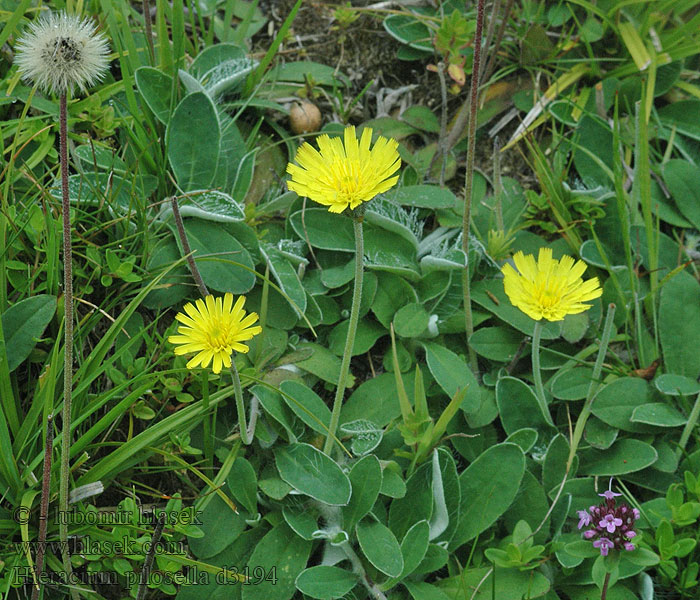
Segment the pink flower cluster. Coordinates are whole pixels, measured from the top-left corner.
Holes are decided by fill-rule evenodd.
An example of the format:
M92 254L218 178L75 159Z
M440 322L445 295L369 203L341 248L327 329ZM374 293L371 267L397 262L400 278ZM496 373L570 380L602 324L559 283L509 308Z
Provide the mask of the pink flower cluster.
M634 528L634 523L640 516L638 509L629 507L625 502L616 506L615 496L622 495L609 490L598 496L604 497L606 501L597 506L590 506L587 512L583 510L578 511L578 529L590 526L583 534L586 539L593 540L593 547L600 549L601 556L607 556L610 549L633 551L635 547L632 541L637 534Z

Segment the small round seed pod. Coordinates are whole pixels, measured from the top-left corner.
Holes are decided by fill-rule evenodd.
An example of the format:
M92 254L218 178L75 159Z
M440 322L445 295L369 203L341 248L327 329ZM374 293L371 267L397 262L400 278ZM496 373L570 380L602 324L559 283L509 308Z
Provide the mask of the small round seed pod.
M295 103L290 110L290 127L295 134L303 134L317 131L320 127L322 120L321 114L319 108L313 103L307 100L303 100Z

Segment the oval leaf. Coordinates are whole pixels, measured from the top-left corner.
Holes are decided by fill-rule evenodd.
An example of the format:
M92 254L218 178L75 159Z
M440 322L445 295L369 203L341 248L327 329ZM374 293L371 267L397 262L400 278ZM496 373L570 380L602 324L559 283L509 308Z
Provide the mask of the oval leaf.
M348 504L351 496L351 487L350 480L336 463L324 453L309 444L296 443L283 448L275 449L275 461L281 478L295 489L316 499L327 504L336 506Z

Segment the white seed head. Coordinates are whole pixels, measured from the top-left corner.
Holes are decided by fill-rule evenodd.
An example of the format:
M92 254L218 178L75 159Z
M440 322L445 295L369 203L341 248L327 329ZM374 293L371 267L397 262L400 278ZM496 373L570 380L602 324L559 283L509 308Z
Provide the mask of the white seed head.
M84 93L89 87L102 80L108 67L109 44L103 34L97 33L93 21L63 12L49 13L31 24L16 44L16 56L15 61L24 80L30 83L34 83L43 91L59 95L73 91L76 86Z

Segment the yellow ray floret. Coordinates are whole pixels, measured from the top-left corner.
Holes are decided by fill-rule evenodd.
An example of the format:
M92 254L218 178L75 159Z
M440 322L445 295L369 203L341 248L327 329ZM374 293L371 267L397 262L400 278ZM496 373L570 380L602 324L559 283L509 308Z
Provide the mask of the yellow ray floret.
M288 186L290 190L328 207L330 212L341 213L348 207L352 209L393 187L398 182L398 175L394 175L402 163L397 151L398 144L396 140L379 137L371 149L372 128L365 128L358 143L354 126L345 128L343 139L338 137L332 138L325 134L320 136L317 140L319 151L306 142L299 149L295 158L297 164L289 163L286 171L291 177Z
M252 326L258 319L257 313L246 314L244 309L245 297L240 295L234 306L232 293L226 293L223 298L207 295L204 300L198 299L195 304L187 303L184 307L185 313L178 313L175 317L180 323L177 334L169 337L167 341L177 345L174 351L176 355L197 353L186 365L190 370L198 366L205 368L211 363L213 372L218 374L223 366L231 368L231 355L233 351L246 353L250 350L243 342L249 340L262 331L261 326Z
M512 304L535 320L546 319L550 321L562 320L567 314L576 314L589 309L591 305L583 303L601 296L602 292L597 277L583 281L582 276L587 266L582 260L575 261L572 257L564 256L559 260L553 260L551 248L541 248L536 262L533 256L517 252L513 258L517 271L509 264L504 265L501 270L504 276L504 285L505 291Z

